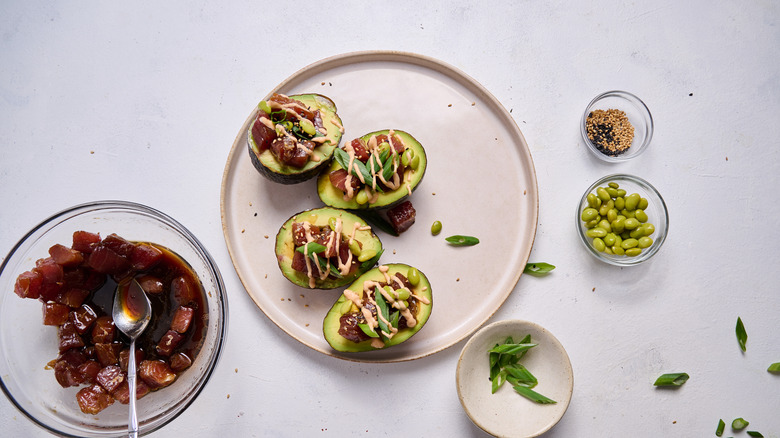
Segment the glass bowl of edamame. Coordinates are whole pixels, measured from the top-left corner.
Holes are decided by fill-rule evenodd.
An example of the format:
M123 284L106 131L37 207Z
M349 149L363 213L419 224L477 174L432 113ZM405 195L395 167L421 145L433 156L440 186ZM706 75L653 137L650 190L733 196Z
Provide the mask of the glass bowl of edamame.
M583 195L576 211L575 220L580 239L590 253L600 260L613 265L622 266L638 265L654 256L664 243L668 230L668 213L666 205L660 193L647 181L639 177L625 174L612 174L604 177L593 183Z

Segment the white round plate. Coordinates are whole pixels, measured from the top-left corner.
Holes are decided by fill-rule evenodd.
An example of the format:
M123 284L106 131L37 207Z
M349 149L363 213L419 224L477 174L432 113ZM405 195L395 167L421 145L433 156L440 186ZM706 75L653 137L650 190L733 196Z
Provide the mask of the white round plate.
M237 134L224 169L221 197L222 223L226 244L236 270L249 296L274 323L300 342L322 353L356 361L391 362L420 358L447 348L474 332L502 305L517 283L532 248L537 225L538 201L536 177L530 152L522 134L509 113L485 88L459 70L431 58L400 52L358 52L328 58L302 69L270 91L287 94L318 93L330 97L336 104L345 129L342 143L372 131L391 128L407 131L424 145L429 162L425 177L410 198L417 212L417 223L397 238L377 231L386 249L379 263L407 263L426 273L432 284L434 307L428 324L408 342L383 350L353 354L334 352L323 338L322 321L342 290L309 290L294 285L281 275L274 253L275 237L281 224L300 211L323 206L316 192L316 179L293 185L274 184L260 175L252 166L246 143L246 133L258 110L253 109ZM450 247L443 238L457 234L477 236L481 243L471 247ZM430 225L437 219L444 224L440 236L431 236Z
M479 330L464 346L459 359L456 372L456 382L459 399L465 411L473 423L486 432L498 437L536 437L552 428L562 417L567 409L573 393L573 370L568 356L562 345L550 332L535 323L519 320L507 320L493 323ZM511 384L507 382L493 394L492 389L488 351L497 344L503 344L509 335L517 343L530 334L532 343L539 344L528 350L520 361L538 380L538 385L533 390L557 402L556 404L539 404L527 399L514 391Z

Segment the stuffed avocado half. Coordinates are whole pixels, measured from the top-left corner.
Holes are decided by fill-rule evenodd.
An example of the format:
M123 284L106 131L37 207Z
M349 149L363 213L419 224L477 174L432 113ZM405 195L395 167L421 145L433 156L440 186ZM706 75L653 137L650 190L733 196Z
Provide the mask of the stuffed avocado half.
M326 340L335 350L345 352L360 352L386 348L402 343L418 332L427 322L431 313L433 303L431 286L427 277L417 269L405 264L387 264L372 269L357 278L342 294L325 317L323 324L323 331Z
M330 98L317 94L302 94L288 96L274 93L269 99L260 102L257 115L247 131L247 141L249 154L254 167L264 176L275 182L286 184L296 184L312 178L328 165L343 135L343 126L336 112L336 105Z
M294 284L302 287L316 289L333 289L350 283L375 265L383 250L381 241L365 221L352 213L338 209L325 207L301 212L293 216L284 223L277 234L275 249L278 264L283 275Z
M317 183L318 195L325 204L336 208L353 209L367 209L393 206L411 194L422 181L427 165L427 158L423 145L407 132L389 129L370 133L346 143L334 151L334 159L320 175Z

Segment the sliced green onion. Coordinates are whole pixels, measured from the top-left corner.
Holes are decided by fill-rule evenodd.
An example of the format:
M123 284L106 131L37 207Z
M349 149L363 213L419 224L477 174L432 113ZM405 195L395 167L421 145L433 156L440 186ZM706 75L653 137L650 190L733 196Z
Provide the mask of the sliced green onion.
M514 390L528 399L540 404L553 404L557 403L557 402L544 396L525 386L513 386Z
M543 276L551 272L556 266L543 262L538 263L527 263L523 272L523 273L528 274L535 276Z
M512 384L516 386L526 386L530 388L535 387L538 383L538 379L526 368L522 365L518 364L513 364L505 367L507 374L507 380L509 380L510 375L513 379Z
M445 239L450 245L457 246L471 246L475 245L479 243L479 239L475 237L471 236L457 235L453 235Z
M681 386L689 379L689 375L686 373L671 373L669 374L664 374L657 378L654 384L656 386Z
M732 429L736 431L740 431L747 427L749 424L749 422L745 420L741 417L734 419L732 423Z
M386 333L391 333L389 326L383 320L390 320L388 307L383 296L380 291L378 286L377 288L376 286L374 294L374 300L376 301L378 314L377 319L379 326L380 330ZM378 317L381 312L382 317Z
M759 432L755 431L748 431L746 432L749 436L754 437L761 438L765 437Z
M309 242L308 245L299 246L296 249L297 252L304 253L304 255L309 256L314 253L320 253L326 251L327 247L320 244L316 242Z
M738 317L736 327L736 336L741 350L744 352L746 351L746 343L748 337L743 323L740 317Z
M780 373L780 362L779 362L771 364L768 368L767 371L773 373Z
M493 394L505 383L506 379L506 374L503 370L499 370L496 374L496 375L491 378L492 383L491 388L491 393L494 393Z
M329 267L326 260L324 258L316 256L313 252L310 256L311 260L318 264L321 272L327 272L335 278L339 279L343 277L338 269L334 269L333 266Z
M716 430L715 435L719 437L722 436L723 433L725 428L725 422L721 419L720 419Z
M532 335L528 334L520 341L520 344L530 344L531 342L531 336ZM527 350L520 352L517 356L516 355L517 359L515 362L516 363L526 354L528 350Z
M366 184L371 184L372 176L365 164L355 158L351 171L354 176L360 178L360 174ZM349 169L349 165L350 159L349 154L340 148L336 148L334 152L334 157L340 166L346 170Z
M493 348L488 352L493 352L503 354L518 354L525 351L538 345L539 344L528 343L530 344L504 344Z
M368 324L364 323L359 323L358 326L365 334L373 338L379 338L379 336Z

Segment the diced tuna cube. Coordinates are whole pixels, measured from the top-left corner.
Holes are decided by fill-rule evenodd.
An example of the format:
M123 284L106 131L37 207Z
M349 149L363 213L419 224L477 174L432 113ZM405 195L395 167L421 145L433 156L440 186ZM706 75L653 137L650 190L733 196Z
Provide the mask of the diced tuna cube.
M75 386L79 386L83 382L83 378L82 374L78 372L78 368L73 366L62 360L57 360L54 366L55 380L64 388Z
M98 318L97 319L91 333L91 339L94 344L103 343L108 343L113 342L116 336L116 328L111 317L105 315Z
M179 352L170 357L170 366L173 371L178 373L184 370L192 365L192 361L185 353Z
M150 269L156 265L162 258L163 252L157 248L151 245L142 243L135 246L130 256L131 265L133 269L141 271Z
M181 306L175 313L172 319L171 326L171 330L182 334L186 332L191 324L194 313L194 308Z
M87 290L83 289L75 288L68 288L70 289L63 290L58 296L56 300L58 303L63 304L71 308L77 308L81 306L91 292Z
M83 253L91 253L95 247L100 243L101 239L99 234L82 231L77 231L73 233L73 240L72 249L79 251Z
M143 360L139 367L139 377L152 389L158 389L170 385L176 379L176 375L165 361L159 360Z
M87 333L97 319L97 315L93 309L88 305L85 304L69 313L69 319L74 325L78 333L83 335Z
M83 388L79 390L76 396L80 408L83 413L95 415L114 403L114 398L99 385L95 384L88 387Z
M149 275L145 275L137 278L137 280L142 289L148 294L157 294L161 293L165 290L164 285L160 279L156 277Z
M113 343L99 343L94 345L98 362L104 367L110 365L119 365L119 355L124 344L117 342Z
M120 361L120 367L122 371L127 372L128 370L129 352L129 348L124 348L120 353L119 359ZM143 350L139 348L135 348L135 356L136 370L140 362L145 359L145 354Z
M84 258L83 254L79 251L72 249L60 244L56 244L49 248L49 253L54 261L58 264L62 266L72 267L80 265L83 262Z
M18 276L14 288L14 292L21 298L30 298L35 299L39 298L43 279L41 275L38 271L32 270L34 271L26 271Z
M102 369L101 365L97 362L93 360L89 360L78 366L77 371L81 375L81 379L82 383L87 383L92 384L96 383L97 376L98 372Z
M105 274L110 274L114 275L125 272L130 268L130 263L128 259L105 246L98 245L88 257L88 263L95 271Z
M391 225L397 233L401 233L405 231L414 224L416 217L416 212L410 201L405 201L400 204L388 210L387 213L388 218Z
M70 309L67 305L51 302L43 303L43 325L59 326L67 322Z
M191 303L196 302L199 292L197 285L193 284L191 279L189 277L179 276L172 281L171 287L175 298L179 305L185 306Z
M85 344L83 340L72 323L68 321L59 326L59 351L62 352L72 348L82 348Z
M133 251L136 245L134 243L130 242L114 233L112 233L104 238L102 241L102 245L110 249L116 253L120 255L125 257L130 258Z
M125 375L118 366L110 365L101 369L96 376L97 383L99 384L110 393L114 392L125 380Z
M159 342L156 348L157 353L162 356L170 356L175 348L182 340L185 337L173 330L169 330L163 336Z
M118 401L123 404L129 404L129 383L126 379L111 395ZM150 392L149 386L141 379L136 379L136 398L137 400L142 398Z

